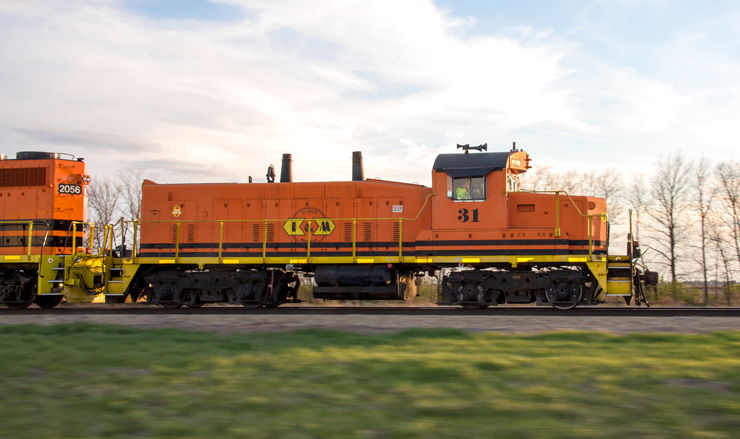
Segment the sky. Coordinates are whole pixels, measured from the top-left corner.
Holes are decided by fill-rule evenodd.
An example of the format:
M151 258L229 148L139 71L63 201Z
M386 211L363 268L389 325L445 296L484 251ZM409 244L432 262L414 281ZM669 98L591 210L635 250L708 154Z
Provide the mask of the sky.
M456 143L488 144L489 151L507 151L515 144L530 153L533 165L548 164L558 170L615 167L625 175L635 171L648 174L654 161L677 150L718 160L740 160L740 3L729 1L612 0L512 1L394 0L310 2L291 0L0 0L0 153L10 156L21 150L59 151L85 158L93 177L116 174L121 169L142 168L158 182L264 181L267 165L274 164L279 176L282 153L292 153L294 181L350 181L352 151L363 151L366 177L428 184L436 154L455 152Z

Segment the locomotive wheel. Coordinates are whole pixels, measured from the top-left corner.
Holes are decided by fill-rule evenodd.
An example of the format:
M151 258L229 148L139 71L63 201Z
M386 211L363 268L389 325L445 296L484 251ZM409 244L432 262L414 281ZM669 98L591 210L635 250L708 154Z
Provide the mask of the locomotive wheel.
M554 287L548 288L547 297L552 307L561 310L568 310L576 307L583 297L583 290L582 286L578 286L578 295L571 294L571 288L576 284L564 283L557 284L557 282ZM559 297L560 298L570 299L570 301L565 301L565 300L558 302Z
M57 296L37 296L34 302L37 306L43 309L51 309L55 307L62 302L63 298L62 294Z
M257 309L262 307L264 305L261 303L255 303L257 302L251 303L247 303L241 302L242 306L247 309Z
M265 304L264 307L267 308L276 308L280 306L282 304L280 303L271 303L269 304Z
M182 304L174 302L162 302L158 303L158 305L165 309L176 309L182 307Z
M556 309L561 310L567 310L574 309L578 304L582 298L583 297L583 293L581 292L578 296L577 300L574 302L561 302L559 303L555 302L551 302L551 306Z
M569 310L575 308L577 305L577 303L553 303L551 306L556 309L561 310Z
M29 302L19 302L7 303L6 301L5 305L9 308L13 310L19 310L28 308L33 302Z
M206 303L198 301L200 302L195 302L197 303L187 305L188 308L199 308L201 307Z
M483 309L488 308L488 305L477 303L463 303L462 306L465 309L471 310L478 309Z

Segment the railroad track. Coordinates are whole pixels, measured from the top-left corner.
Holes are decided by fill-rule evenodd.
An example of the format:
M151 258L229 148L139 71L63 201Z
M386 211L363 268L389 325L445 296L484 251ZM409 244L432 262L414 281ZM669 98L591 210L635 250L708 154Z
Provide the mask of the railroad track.
M740 308L700 308L636 307L581 307L571 310L564 311L546 307L519 307L505 306L474 310L451 307L346 306L282 306L278 308L246 309L240 306L206 306L194 309L189 308L165 309L155 306L145 306L78 305L74 306L63 306L53 309L30 308L22 310L12 310L0 307L0 319L6 316L34 316L51 315L60 316L83 315L201 315L268 315L291 316L329 315L408 316L537 316L581 318L585 317L645 317L649 318L664 317L740 317Z

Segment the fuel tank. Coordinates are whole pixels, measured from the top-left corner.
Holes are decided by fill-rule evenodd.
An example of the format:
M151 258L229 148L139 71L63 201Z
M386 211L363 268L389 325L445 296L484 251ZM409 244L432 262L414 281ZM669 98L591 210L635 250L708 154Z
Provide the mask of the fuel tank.
M385 266L381 265L325 265L316 267L315 272L315 280L318 286L381 286L390 285L393 279L391 271Z

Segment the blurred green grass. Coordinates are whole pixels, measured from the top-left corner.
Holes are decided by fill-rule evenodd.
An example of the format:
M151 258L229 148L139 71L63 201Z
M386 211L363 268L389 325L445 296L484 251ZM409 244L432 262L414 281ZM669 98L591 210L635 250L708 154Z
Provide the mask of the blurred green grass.
M305 330L288 333L223 335L167 329L143 330L125 327L78 323L43 327L30 325L0 327L0 438L43 438L142 437L153 438L439 438L495 437L500 438L735 438L740 430L740 332L720 332L706 335L636 334L622 336L584 332L562 332L533 335L506 335L491 333L468 333L456 330L411 330L389 335L365 335L323 330Z

